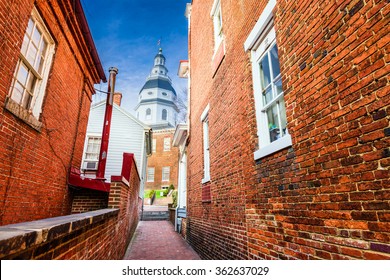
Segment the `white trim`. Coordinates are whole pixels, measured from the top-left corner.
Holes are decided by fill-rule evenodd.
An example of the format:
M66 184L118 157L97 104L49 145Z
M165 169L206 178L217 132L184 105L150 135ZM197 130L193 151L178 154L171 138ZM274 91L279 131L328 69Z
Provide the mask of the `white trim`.
M203 147L203 178L201 182L203 184L209 181L211 176L210 173L211 164L210 163L210 144L209 140L210 136L209 131L209 104L208 104L203 112L201 117L202 127Z
M269 0L269 1L259 18L256 24L250 33L247 39L244 44L244 47L245 51L252 49L256 42L264 31L264 30L273 17L273 13L272 12L276 4L276 0Z
M276 4L276 0L269 0L269 1L254 27L248 36L244 44L245 51L251 50L252 74L256 113L257 130L259 145L260 146L258 150L254 152L254 159L257 160L285 148L292 146L292 142L291 137L288 133L281 138L272 142L271 143L267 133L262 133L263 130L268 127L266 116L264 110L268 107L263 105L262 99L260 95L255 93L261 93L260 82L260 76L258 64L260 60L275 42L276 36L273 26L273 14L272 12ZM284 98L282 93L280 96L275 97L273 101L282 98Z
M200 120L202 123L207 116L209 112L209 107L210 109L209 103L205 108L201 115Z
M290 134L286 134L285 136L261 148L254 153L254 159L257 160L261 158L269 155L287 147L292 146L292 142Z
M220 4L220 0L214 0L214 2L212 6L212 7L210 14L211 19L214 15L219 4Z
M155 180L155 168L153 167L147 167L146 174L146 182L154 182ZM151 178L149 178L149 170L153 170L153 179Z
M170 181L170 166L164 166L166 167L162 167L162 182L166 182ZM163 176L166 175L168 176ZM163 178L166 177L168 178Z
M201 181L202 184L204 184L208 182L210 182L210 177L205 177L207 178L203 178Z

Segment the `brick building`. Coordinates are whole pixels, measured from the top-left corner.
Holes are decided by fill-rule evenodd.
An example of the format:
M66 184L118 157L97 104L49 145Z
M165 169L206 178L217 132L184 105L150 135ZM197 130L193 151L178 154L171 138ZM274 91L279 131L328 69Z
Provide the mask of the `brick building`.
M186 238L204 259L390 259L390 194L389 190L390 142L389 116L390 80L390 5L388 1L322 1L248 0L238 1L216 0L193 0L189 17L190 115L188 154L188 190Z
M80 166L91 98L94 93L93 85L106 79L79 0L73 1L43 1L20 0L16 1L2 1L0 5L0 65L2 72L0 81L0 225L22 222L70 214L72 199L72 191L68 188L67 177L70 166Z
M172 145L173 137L175 129L172 128L168 129L162 129L153 131L152 148L152 155L148 159L148 164L146 177L145 190L151 190L149 189L159 190L168 188L172 183L177 190L178 170L178 157L179 153L178 148Z

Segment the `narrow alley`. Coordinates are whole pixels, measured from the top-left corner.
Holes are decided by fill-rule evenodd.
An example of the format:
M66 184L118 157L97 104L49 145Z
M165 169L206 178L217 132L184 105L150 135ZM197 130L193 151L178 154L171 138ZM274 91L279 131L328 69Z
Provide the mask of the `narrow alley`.
M124 256L124 260L200 260L199 256L183 238L179 234L174 231L174 227L170 222L165 220L166 221L140 221L132 240L129 245Z

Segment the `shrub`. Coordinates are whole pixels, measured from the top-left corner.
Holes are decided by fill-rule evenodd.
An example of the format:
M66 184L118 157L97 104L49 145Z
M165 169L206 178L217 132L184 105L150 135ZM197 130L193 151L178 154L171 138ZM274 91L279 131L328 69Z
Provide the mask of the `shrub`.
M176 208L177 207L178 193L176 189L175 191L173 191L172 195L173 203L172 208Z

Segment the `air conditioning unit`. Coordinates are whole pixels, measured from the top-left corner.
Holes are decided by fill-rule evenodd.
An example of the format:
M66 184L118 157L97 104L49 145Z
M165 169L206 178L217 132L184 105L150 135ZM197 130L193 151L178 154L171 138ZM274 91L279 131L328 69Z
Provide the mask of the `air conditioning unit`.
M98 164L98 162L96 161L85 161L83 165L83 169L86 170L97 170Z

